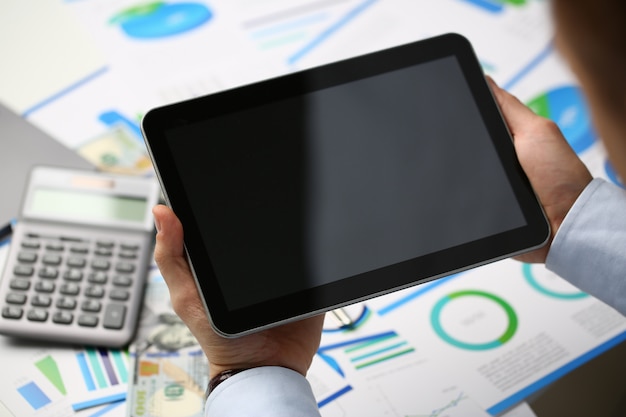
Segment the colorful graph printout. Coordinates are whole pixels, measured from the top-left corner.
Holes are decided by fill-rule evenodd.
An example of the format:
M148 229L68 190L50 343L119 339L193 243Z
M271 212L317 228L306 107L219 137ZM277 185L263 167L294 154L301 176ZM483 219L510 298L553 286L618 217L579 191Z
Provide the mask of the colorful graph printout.
M556 88L540 95L529 101L528 106L541 116L549 118L556 122L573 149L579 154L589 148L595 141L595 137L586 103L579 88L570 85Z
M120 12L110 19L110 23L119 25L127 36L137 39L155 39L169 37L189 31L198 27L209 21L213 14L204 4L190 2L170 3L158 1L128 8Z

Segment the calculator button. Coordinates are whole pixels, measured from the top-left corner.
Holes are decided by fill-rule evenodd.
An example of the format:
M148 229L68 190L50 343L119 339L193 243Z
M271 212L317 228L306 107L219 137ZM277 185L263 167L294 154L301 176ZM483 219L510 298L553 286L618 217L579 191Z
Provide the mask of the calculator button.
M55 286L56 285L52 282L46 281L39 281L35 286L35 291L43 293L50 293L54 292Z
M25 280L20 279L16 279L12 281L11 280L10 287L11 289L18 290L28 290L30 287L30 282Z
M133 251L120 251L118 255L120 258L127 259L136 259L137 257L137 253Z
M81 281L83 277L83 273L79 270L75 269L70 269L65 272L63 276L64 280L68 281L72 281L76 282Z
M111 329L122 329L124 321L126 312L126 306L119 304L110 304L106 306L103 319L103 327Z
M80 289L79 285L78 285L74 283L65 283L61 285L60 290L59 290L61 294L66 295L78 295Z
M133 264L129 263L121 263L117 264L115 269L117 272L124 273L130 273L134 272L135 268Z
M21 305L25 304L27 297L25 294L19 293L9 293L6 298L5 300L8 304L12 304Z
M52 300L50 296L41 294L37 294L32 298L31 303L32 306L41 307L49 307L51 304Z
M91 327L95 327L98 323L98 318L97 316L89 315L83 315L79 316L78 321L77 321L80 326Z
M27 319L31 321L37 321L41 322L46 321L48 317L48 313L44 310L30 310L27 314Z
M20 252L17 258L19 262L28 263L32 263L36 262L37 258L37 253L33 252Z
M69 257L67 260L66 264L70 267L78 268L82 268L86 266L86 259L77 257Z
M62 243L58 242L48 242L45 247L47 250L56 251L62 251L64 250L64 246Z
M109 296L111 299L119 301L125 301L129 299L129 292L124 290L118 289L114 289L110 292Z
M89 286L91 287L87 287L84 293L87 297L96 298L102 298L104 295L104 290L102 287L96 286Z
M57 300L55 304L56 307L62 309L67 310L71 310L75 309L77 303L75 299L67 297L62 297Z
M96 270L108 270L110 267L110 263L108 260L100 259L94 259L91 263L91 267Z
M17 265L14 269L14 275L19 276L25 277L29 277L33 275L34 273L34 267L27 265Z
M143 255L142 244L132 238L121 243L112 233L93 239L87 239L58 236L58 238L26 235L14 255L14 263L7 272L11 274L8 278L10 288L0 300L4 320L10 319L33 323L29 325L56 326L59 335L74 331L79 325L85 334L96 329L110 329L118 332L127 326L126 317L131 314L134 294L131 290L139 278L137 274L144 266L138 261Z
M124 287L128 287L131 286L132 282L132 278L130 276L122 275L118 275L113 278L113 285L118 286Z
M44 267L39 270L38 276L41 278L52 279L56 279L58 275L58 271L56 268L48 267Z
M31 240L29 241L23 241L21 245L23 248L28 249L39 249L41 245L39 241Z
M85 240L78 237L64 236L62 236L61 239L62 241L69 242L84 242Z
M81 308L83 311L90 312L99 312L101 309L101 303L95 300L86 300L81 304Z
M53 322L59 324L71 324L73 320L73 316L71 313L64 311L59 311L54 313L53 318Z
M113 250L109 248L97 248L94 252L96 255L101 256L109 257L113 255Z
M42 259L42 263L46 265L51 265L55 266L60 265L62 261L62 257L60 255L54 254L45 254Z
M21 308L17 307L4 307L2 311L2 316L3 318L12 319L19 319L22 317L23 311Z
M87 254L89 251L89 247L86 245L75 245L71 247L70 248L70 252L77 254Z
M103 272L99 271L100 272L96 272L89 275L88 280L90 283L99 284L104 284L106 283L108 278L107 276L108 275Z

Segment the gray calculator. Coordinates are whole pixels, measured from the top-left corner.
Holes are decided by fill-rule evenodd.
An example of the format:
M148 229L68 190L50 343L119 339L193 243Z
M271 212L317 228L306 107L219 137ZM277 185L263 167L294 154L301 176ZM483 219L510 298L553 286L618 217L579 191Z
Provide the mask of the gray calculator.
M158 183L152 178L132 177L48 167L35 167L31 173L22 204L21 214L14 231L8 256L0 283L0 334L59 342L112 347L120 347L129 343L134 334L141 306L145 281L150 263L154 240L154 225L150 209L158 202L160 194Z

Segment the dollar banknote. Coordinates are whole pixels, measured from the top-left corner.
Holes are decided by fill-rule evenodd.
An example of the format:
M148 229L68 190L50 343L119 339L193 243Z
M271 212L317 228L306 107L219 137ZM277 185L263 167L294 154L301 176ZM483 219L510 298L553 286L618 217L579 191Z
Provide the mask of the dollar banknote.
M131 132L122 124L114 126L101 135L88 141L77 149L77 152L92 163L99 169L103 171L131 175L143 175L152 172L152 166L144 144Z
M146 289L142 314L135 340L130 347L130 373L127 398L127 417L202 417L209 372L208 362L196 339L174 312L170 302L169 291L157 268L153 265ZM324 359L316 355L307 375L318 405L322 406L352 390L349 383Z
M173 311L166 285L155 268L147 284L143 311L135 341L131 347L131 375L129 382L127 401L127 417L199 417L203 415L204 395L208 382L208 362L193 335Z

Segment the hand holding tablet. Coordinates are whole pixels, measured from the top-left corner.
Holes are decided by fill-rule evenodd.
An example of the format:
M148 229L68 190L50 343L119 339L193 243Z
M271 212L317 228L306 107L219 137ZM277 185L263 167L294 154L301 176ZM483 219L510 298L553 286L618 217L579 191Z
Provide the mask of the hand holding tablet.
M166 198L183 224L187 255L212 326L222 335L240 335L312 315L539 247L549 238L549 228L541 208L515 156L513 144L469 42L458 35L450 34L276 78L149 111L143 122L144 135Z

